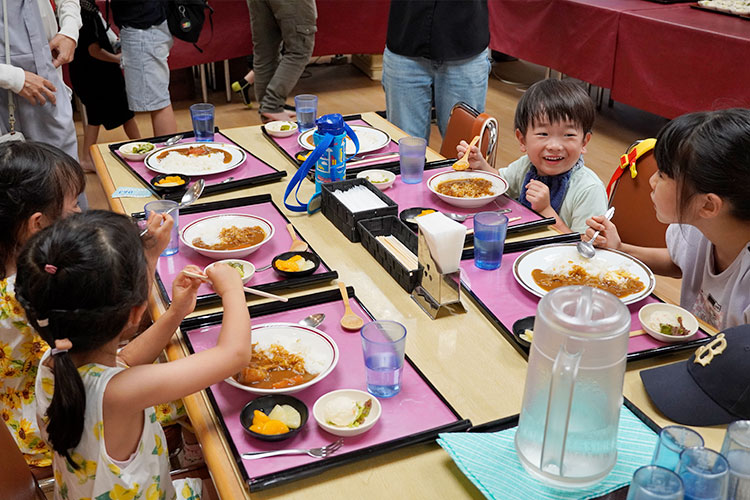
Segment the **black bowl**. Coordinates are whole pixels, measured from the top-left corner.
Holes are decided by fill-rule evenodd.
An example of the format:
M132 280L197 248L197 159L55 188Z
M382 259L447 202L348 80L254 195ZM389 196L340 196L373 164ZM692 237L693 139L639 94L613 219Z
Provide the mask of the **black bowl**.
M428 210L433 210L437 212L438 210L433 208L419 207L414 207L405 209L400 212L399 217L411 230L415 232L418 230L418 225L414 222L412 222L408 219L412 220L423 211Z
M534 328L535 316L529 316L520 319L515 322L512 327L512 332L516 341L523 346L530 349L531 344L520 335L525 332L526 328L533 331Z
M320 258L312 252L299 252L289 251L276 256L272 260L272 266L275 272L282 276L289 278L294 278L308 276L313 274L321 264ZM296 255L300 255L305 259L313 263L313 267L307 270L294 272L281 270L277 267L276 262L278 260L287 260Z
M265 395L257 398L247 404L242 410L239 417L241 424L247 433L258 439L266 441L279 441L287 439L297 434L305 425L308 419L309 414L306 405L300 400L294 397L286 395ZM268 415L276 405L283 405L285 404L294 407L300 414L301 422L299 427L283 434L260 434L250 430L255 410L259 410Z
M191 179L190 177L182 174L159 174L151 179L150 182L151 186L159 193L165 194L177 192L181 191L185 191L189 184ZM156 183L169 176L172 177L178 177L184 181L180 184L171 186L160 186Z

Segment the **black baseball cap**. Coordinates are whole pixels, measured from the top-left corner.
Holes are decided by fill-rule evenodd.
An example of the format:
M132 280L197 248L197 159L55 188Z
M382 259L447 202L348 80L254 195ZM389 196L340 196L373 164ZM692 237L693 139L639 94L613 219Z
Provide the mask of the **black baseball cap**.
M698 351L686 361L642 371L640 375L649 396L658 409L671 420L686 425L702 426L723 425L739 419L750 419L750 325L743 325L723 331L726 348L721 353L717 353L720 342L715 336L710 345L714 345L714 354L710 362L704 365L695 361ZM706 359L705 353L701 358Z

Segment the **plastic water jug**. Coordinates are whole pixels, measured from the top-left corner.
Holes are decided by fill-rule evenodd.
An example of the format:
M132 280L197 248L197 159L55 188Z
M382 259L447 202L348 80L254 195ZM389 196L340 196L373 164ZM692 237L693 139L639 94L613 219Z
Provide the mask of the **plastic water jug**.
M522 465L533 477L562 488L577 488L592 485L605 478L614 466L617 458L616 444L630 327L630 314L626 306L615 296L605 291L583 286L568 286L552 290L541 299L537 310L519 424L515 439L515 446Z

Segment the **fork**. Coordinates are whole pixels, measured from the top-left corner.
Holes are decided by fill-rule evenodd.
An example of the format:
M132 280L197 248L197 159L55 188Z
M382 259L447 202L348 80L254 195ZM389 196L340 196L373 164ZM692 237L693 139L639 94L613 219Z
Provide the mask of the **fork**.
M240 456L244 459L256 459L270 457L279 455L306 454L314 458L324 458L336 452L343 444L343 438L341 438L336 441L322 447L306 449L291 449L257 452L244 453Z

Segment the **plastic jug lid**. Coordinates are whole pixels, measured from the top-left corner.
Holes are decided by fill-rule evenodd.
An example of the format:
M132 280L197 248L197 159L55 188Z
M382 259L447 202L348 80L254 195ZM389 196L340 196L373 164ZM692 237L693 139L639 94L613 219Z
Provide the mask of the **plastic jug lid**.
M339 135L344 133L345 129L344 127L345 123L342 115L337 113L320 116L316 121L316 124L318 128L318 132L321 134Z

